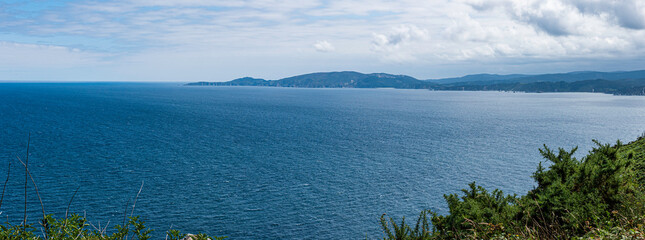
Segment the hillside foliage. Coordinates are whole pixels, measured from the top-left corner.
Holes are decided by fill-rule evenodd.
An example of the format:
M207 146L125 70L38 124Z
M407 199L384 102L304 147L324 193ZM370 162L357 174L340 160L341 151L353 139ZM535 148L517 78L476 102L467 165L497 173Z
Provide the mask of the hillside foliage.
M538 186L523 196L506 195L500 190L489 191L473 183L460 194L443 195L449 208L449 215L440 215L431 211L422 211L415 225L408 225L404 219L398 223L393 219L382 215L381 224L385 235L384 239L645 239L645 137L641 137L636 141L625 145L619 142L613 145L596 142L596 147L580 160L573 156L577 148L568 151L560 148L556 151L545 146L539 151L547 162L548 168L540 163L532 177Z
M225 82L196 82L185 84L191 86L251 86L274 87L317 88L387 88L410 89L426 89L442 91L496 91L519 92L594 92L618 95L645 95L645 70L640 71L622 72L577 72L557 74L525 75L517 74L507 75L485 74L469 75L464 77L428 80L421 80L410 76L381 73L365 74L351 71L337 72L322 72L299 75L275 80L269 80L248 77L240 78Z

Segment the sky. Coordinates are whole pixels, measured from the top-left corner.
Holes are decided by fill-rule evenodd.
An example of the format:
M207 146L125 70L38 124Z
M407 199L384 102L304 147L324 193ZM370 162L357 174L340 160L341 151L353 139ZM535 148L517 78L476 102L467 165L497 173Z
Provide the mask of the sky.
M0 81L226 81L245 76L273 79L314 72L335 71L383 72L408 75L421 79L453 77L479 73L509 74L513 73L534 74L593 70L598 71L620 71L645 69L645 0L353 0L125 0L103 1L63 0L0 0Z

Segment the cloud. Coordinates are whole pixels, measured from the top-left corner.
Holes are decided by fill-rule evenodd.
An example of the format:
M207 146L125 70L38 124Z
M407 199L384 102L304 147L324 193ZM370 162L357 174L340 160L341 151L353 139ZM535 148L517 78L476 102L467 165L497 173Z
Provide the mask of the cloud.
M570 2L580 11L586 14L592 14L606 19L622 27L637 30L645 29L645 2L638 0L609 1L603 0L571 0Z
M501 4L507 15L516 21L528 24L536 29L553 36L566 36L574 34L579 34L580 27L588 23L592 20L583 14L574 6L562 0L530 0L526 1L520 1L496 2Z
M591 29L608 25L617 25L621 27L633 30L645 29L645 2L638 0L625 0L617 1L595 0L496 0L489 1L474 0L463 1L477 11L489 11L497 9L503 9L503 12L512 19L519 22L528 24L536 29L553 36L566 36L578 34L585 34L585 31L598 31L598 29Z
M207 79L215 74L246 75L249 69L264 69L268 75L287 72L312 71L333 66L374 72L402 68L419 65L419 75L427 74L434 65L450 63L457 66L498 63L596 61L600 58L613 59L645 59L645 1L639 0L439 0L435 1L337 0L333 1L263 0L230 1L222 0L117 0L108 2L95 0L74 0L58 4L54 7L20 8L21 3L0 5L0 65L4 65L4 74L14 66L38 69L45 66L58 69L91 66L122 65L129 71L118 71L105 67L103 72L121 72L140 80L171 79L179 80L189 72L191 78ZM280 67L295 64L299 66L283 71ZM268 62L275 64L274 68L262 68ZM322 57L318 52L338 52ZM50 72L42 71L46 78ZM534 69L543 70L536 64ZM198 71L189 70L198 66ZM454 67L458 70L469 67Z
M119 78L114 78L114 71L104 71L111 63L108 59L114 56L107 54L97 53L69 47L44 44L28 44L4 41L0 41L0 75L0 80L55 81L87 81L110 80L119 80Z
M443 34L444 37L453 41L475 41L484 42L494 40L494 36L499 34L498 26L485 26L480 22L473 19L469 15L465 14L453 17L453 22L444 29Z
M79 49L53 45L31 44L27 44L11 42L0 42L0 52L3 52L0 56L0 69L25 68L31 67L46 68L65 68L79 66L85 66L99 64L102 62L101 58L110 57L107 55L103 55L95 53L83 51Z
M414 25L401 25L394 28L389 32L384 34L374 34L373 36L372 45L375 49L380 50L394 47L395 48L399 47L409 42L420 40L425 40L429 38L429 34L427 30L421 29Z
M604 2L591 0L577 3L573 0L546 0L542 1L532 0L523 1L501 0L484 1L478 0L461 0L473 10L450 14L451 23L446 25L441 35L442 39L435 37L434 41L441 47L435 48L436 55L440 58L455 62L474 61L482 63L492 61L504 61L525 62L533 60L560 62L582 62L600 59L636 58L645 54L645 46L639 38L645 37L645 31L625 27L620 24L616 12L617 7ZM606 1L613 4L617 1Z
M563 36L576 33L577 27L585 21L584 17L577 11L574 7L556 0L541 0L525 4L517 3L510 12L514 19L533 25L547 33L554 36Z
M418 48L414 46L419 43L430 39L428 30L419 28L418 26L407 24L409 25L400 25L392 28L389 32L377 34L378 33L372 33L373 37L371 43L371 48L373 52L380 53L383 60L398 62L407 62L416 60L415 53L419 53Z
M331 52L335 50L334 46L330 43L327 41L317 41L313 46L317 52Z

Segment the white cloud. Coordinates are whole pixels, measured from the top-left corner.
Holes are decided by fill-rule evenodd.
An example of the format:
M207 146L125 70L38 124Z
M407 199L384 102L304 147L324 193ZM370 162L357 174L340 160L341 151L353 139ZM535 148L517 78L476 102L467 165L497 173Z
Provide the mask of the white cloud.
M580 26L587 24L592 24L594 19L581 13L577 8L569 3L565 0L528 0L524 1L510 0L483 1L479 0L466 1L472 7L478 11L489 11L497 9L502 9L504 14L510 17L512 20L529 25L540 31L553 36L565 36L575 34L579 34Z
M645 2L640 0L627 0L617 1L595 0L570 0L571 5L572 4L582 12L588 14L598 15L599 17L604 18L617 24L624 28L640 30L641 29L645 29Z
M47 66L60 69L68 67L105 66L105 52L115 53L109 57L111 63L127 62L129 73L139 79L182 75L181 71L189 71L195 79L201 74L206 78L215 73L207 70L219 66L217 74L242 75L250 68L258 69L270 61L278 67L297 62L301 68L292 71L340 66L349 69L372 69L367 71L378 71L416 66L421 77L432 72L434 64L453 64L457 66L489 65L525 62L594 62L598 59L645 58L645 0L443 0L433 1L339 0L335 1L263 0L230 1L222 0L120 0L107 2L80 0L64 6L30 13L29 17L13 15L10 8L0 14L0 48L0 63L6 66ZM165 71L137 71L133 69L157 69L162 64ZM282 63L275 62L278 56L287 56ZM201 66L199 71L191 71L191 65ZM316 52L336 52L322 56ZM223 61L236 56L237 61ZM535 64L534 69L547 71Z
M477 41L482 42L496 40L491 38L494 38L497 34L498 36L500 31L499 26L483 26L482 23L473 19L467 14L453 16L453 22L449 25L443 30L443 36L447 39L455 41Z
M38 68L64 68L80 66L86 66L100 64L103 57L108 56L84 51L78 49L52 45L26 44L11 42L0 42L0 65L0 69L25 68L33 67Z
M330 43L327 41L317 41L313 46L317 52L330 52L335 50L334 46Z
M378 53L382 53L383 59L398 62L412 61L416 59L415 54L420 52L416 44L429 40L430 36L428 30L420 28L414 25L400 25L392 28L389 32L377 34L378 33L373 33L373 37L371 43L372 50Z
M429 37L428 31L424 29L421 29L414 25L401 25L393 28L390 32L383 34L374 34L374 37L372 43L375 48L380 50L380 49L392 47L399 47L411 41L424 40L428 39Z
M526 23L533 27L550 35L557 36L565 36L575 34L583 34L587 31L598 31L597 27L605 27L602 25L617 25L624 28L637 30L645 29L645 2L640 0L625 0L617 1L595 0L496 0L489 1L476 0L465 0L464 2L477 11L489 11L495 9L504 9L505 14L509 16L516 21Z
M580 63L597 59L607 59L632 58L645 55L641 38L645 36L645 31L627 27L620 23L619 18L625 18L624 14L619 14L618 3L636 6L641 4L633 1L534 0L517 1L513 0L494 0L490 1L474 0L463 0L462 2L471 7L471 11L450 16L452 23L447 25L442 36L440 57L454 61L507 61L505 59L521 62L540 59L544 61L563 62L575 61ZM637 16L644 11L638 10Z
M578 27L584 24L587 19L571 5L562 2L558 0L538 0L534 1L530 1L514 2L512 9L509 9L509 14L515 19L530 24L547 33L554 36L563 36L577 33Z

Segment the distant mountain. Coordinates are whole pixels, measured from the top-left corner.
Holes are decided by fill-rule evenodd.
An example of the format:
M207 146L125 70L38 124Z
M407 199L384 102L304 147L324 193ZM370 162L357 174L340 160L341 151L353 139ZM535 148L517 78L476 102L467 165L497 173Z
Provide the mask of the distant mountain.
M248 85L263 85L268 83L268 81L263 79L254 78L248 77L243 77L245 78L240 78L233 80L229 82L232 85L241 85L239 86Z
M559 81L570 82L599 79L608 80L640 79L645 79L645 69L640 71L618 72L595 72L591 71L581 72L577 72L554 74L546 74L540 75L530 76L514 79L511 80L522 83L539 82L555 82Z
M490 74L475 74L473 75L468 75L461 77L451 78L435 79L431 79L427 80L435 83L444 84L462 82L468 82L491 81L495 81L513 79L532 76L531 75L515 74L506 75Z
M393 88L416 89L427 89L437 85L433 83L419 80L410 76L402 75L395 75L383 73L376 73L366 74L350 71L342 72L323 72L306 74L275 80L267 80L247 77L241 78L226 82L205 82L189 83L188 85L234 86L263 86L286 87L319 88Z
M533 75L524 75L518 74L506 75L486 74L468 75L463 77L428 80L428 81L441 84L470 85L485 85L505 83L521 83L544 82L572 82L586 80L593 80L597 79L610 80L637 79L645 79L645 70L641 70L637 71L604 72L588 71L584 71L564 73Z
M554 82L504 83L484 85L475 85L466 83L451 85L452 86L444 85L436 89L438 90L455 90L478 91L506 91L529 92L595 92L612 94L617 95L645 95L645 79L623 80L607 80L597 79L595 80L587 80L571 82L560 81Z
M248 77L240 78L226 82L199 82L186 84L196 86L256 86L279 87L322 88L386 88L443 90L494 91L548 92L600 92L621 95L645 95L645 70L640 71L620 72L576 72L553 74L531 75L514 74L510 75L482 74L470 75L458 78L448 78L432 80L421 80L405 75L396 75L384 73L377 73L365 74L351 71L337 72L323 72L306 74L275 80L268 80Z

